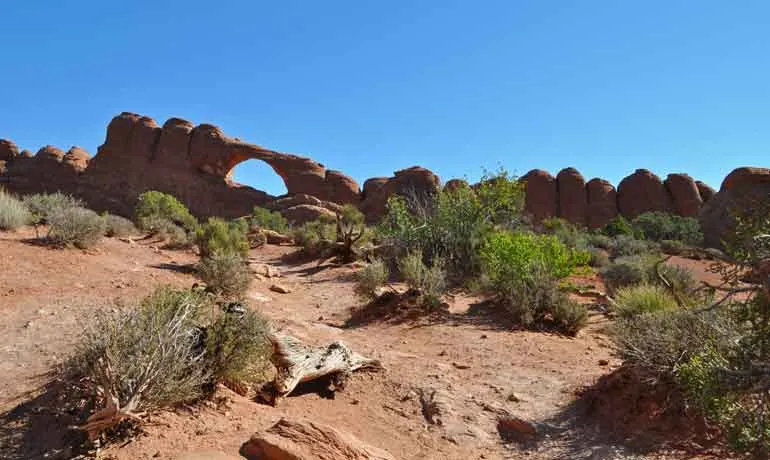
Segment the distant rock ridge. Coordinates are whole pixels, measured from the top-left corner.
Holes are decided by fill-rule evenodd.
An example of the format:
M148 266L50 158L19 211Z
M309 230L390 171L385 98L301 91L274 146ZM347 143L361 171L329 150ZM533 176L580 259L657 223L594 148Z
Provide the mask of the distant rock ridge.
M210 124L197 125L180 118L170 118L161 127L151 118L124 111L108 124L105 141L92 158L83 148L73 146L66 152L54 146L45 146L34 155L17 147L12 141L0 139L0 185L20 194L60 191L78 196L96 210L131 216L138 196L149 189L174 194L198 217L218 216L235 217L249 214L254 206L266 206L279 211L296 223L338 212L345 203L359 207L369 222L375 222L385 215L388 198L396 194L418 201L438 192L442 186L440 177L424 167L414 166L394 172L393 176L365 180L362 191L355 180L339 171L329 169L310 158L278 152L226 136L218 127ZM572 223L590 228L600 228L619 215L632 219L647 211L665 211L684 216L701 218L708 244L718 245L730 225L727 208L744 195L759 196L770 191L770 169L740 167L726 177L719 192L684 173L670 174L663 180L649 170L639 169L622 180L616 188L606 180L597 177L587 181L577 169L564 168L553 177L548 171L534 169L521 178L526 185L525 210L537 222L550 217L561 217ZM237 164L252 159L264 161L282 178L287 189L286 196L278 197L232 181L232 172ZM451 179L444 186L447 191L473 186L459 179Z

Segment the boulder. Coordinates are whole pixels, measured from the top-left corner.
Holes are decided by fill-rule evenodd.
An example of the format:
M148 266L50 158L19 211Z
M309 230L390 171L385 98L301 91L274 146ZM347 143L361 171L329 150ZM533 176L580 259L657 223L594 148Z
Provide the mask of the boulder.
M377 177L368 179L364 182L362 194L362 201L359 208L364 214L369 222L375 222L385 215L387 199L385 195L386 191L385 187L389 179L386 177Z
M637 169L634 173L623 179L618 186L617 197L619 213L629 220L631 220L646 212L661 211L667 212L670 211L669 202L665 187L659 177L648 170L644 169Z
M264 205L266 209L277 211L281 211L292 207L304 204L326 208L333 212L342 212L343 207L335 203L324 201L312 196L303 194L294 195L281 197Z
M0 161L10 162L19 157L20 152L18 147L13 141L4 139L0 139Z
M41 148L37 153L34 158L37 162L44 161L50 161L60 163L64 160L65 152L54 146L48 145Z
M375 222L383 217L386 212L387 200L394 194L403 196L418 200L429 199L441 189L441 185L439 177L429 170L418 166L415 166L397 171L393 175L383 183L381 178L370 179L365 182L363 195L364 199L360 207L368 222Z
M559 205L558 206L559 216L571 223L580 226L586 226L587 217L587 196L585 179L576 169L571 167L563 169L559 172L556 179L557 185Z
M295 225L300 225L307 222L317 220L324 216L328 217L332 219L336 218L336 214L332 211L324 207L306 204L298 205L286 208L280 211L283 216L291 223Z
M723 240L735 226L734 220L731 216L731 210L737 207L751 206L753 202L770 199L770 168L742 167L734 170L724 179L719 192L706 202L701 211L699 218L704 235L704 242L708 247L723 248Z
M21 151L19 156L20 158L29 159L34 157L34 153L31 151L26 149Z
M708 202L717 192L710 186L701 181L696 181L696 185L698 189L700 195L703 202L704 203Z
M587 226L592 229L601 228L605 226L616 217L618 213L616 191L614 186L604 179L594 178L588 182L586 186L587 196Z
M467 181L460 179L452 179L447 181L444 187L444 191L452 192L461 189L470 187Z
M664 186L668 192L672 206L672 211L677 214L686 217L697 217L703 202L696 182L688 174L669 174L664 182Z
M546 171L540 170L531 170L521 178L526 185L525 209L532 217L535 222L539 222L546 218L554 217L558 215L558 201L559 199L556 180L551 174Z
M327 190L326 194L323 198L328 201L340 204L352 204L358 206L361 199L359 186L357 182L348 176L339 171L331 170L327 170L325 178L326 186Z
M264 432L255 434L250 440L243 444L240 451L241 455L250 460L315 460L319 459L338 460L395 460L391 454L381 449L369 445L350 434L331 427L300 419L283 418Z
M62 162L68 167L78 173L81 173L85 171L87 167L91 157L89 153L80 147L74 146L64 155Z

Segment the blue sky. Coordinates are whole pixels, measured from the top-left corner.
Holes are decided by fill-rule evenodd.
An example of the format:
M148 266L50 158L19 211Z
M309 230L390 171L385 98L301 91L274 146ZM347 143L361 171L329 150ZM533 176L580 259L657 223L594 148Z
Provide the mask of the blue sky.
M770 2L562 0L438 1L181 1L4 2L0 9L0 138L12 138L23 148L81 145L93 154L104 139L106 123L121 110L143 113L161 122L172 116L219 125L230 135L280 151L307 155L360 181L419 163L435 171L445 180L454 177L478 178L483 167L494 169L501 165L520 175L535 167L555 172L566 166L575 166L587 177L604 177L615 183L640 166L662 175L684 171L717 187L728 171L742 165L767 166L770 137ZM265 165L253 160L238 166L236 179L274 194L285 191L279 178Z

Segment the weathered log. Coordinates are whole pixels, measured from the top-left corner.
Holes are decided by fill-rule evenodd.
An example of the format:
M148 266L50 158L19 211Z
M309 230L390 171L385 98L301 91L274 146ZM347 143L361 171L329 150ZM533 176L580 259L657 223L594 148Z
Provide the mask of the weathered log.
M329 378L333 390L338 390L343 388L347 377L354 371L365 368L378 369L384 369L379 360L368 358L352 351L342 341L335 341L325 347L312 347L305 345L294 337L274 333L269 336L274 349L271 359L277 371L271 389L273 393L271 402L275 404L279 398L287 396L301 383L307 382L323 378Z

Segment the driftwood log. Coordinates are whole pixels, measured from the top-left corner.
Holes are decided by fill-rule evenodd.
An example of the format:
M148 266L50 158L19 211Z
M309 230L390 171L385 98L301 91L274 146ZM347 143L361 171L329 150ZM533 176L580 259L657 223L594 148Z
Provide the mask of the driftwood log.
M263 392L263 397L270 403L275 405L279 399L287 396L295 390L299 384L324 378L328 379L332 391L343 389L347 378L354 371L367 368L380 370L384 368L379 360L365 357L351 350L342 341L335 341L324 347L311 347L304 344L299 340L291 336L274 333L269 337L273 347L272 361L277 370L276 375L267 392Z

